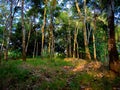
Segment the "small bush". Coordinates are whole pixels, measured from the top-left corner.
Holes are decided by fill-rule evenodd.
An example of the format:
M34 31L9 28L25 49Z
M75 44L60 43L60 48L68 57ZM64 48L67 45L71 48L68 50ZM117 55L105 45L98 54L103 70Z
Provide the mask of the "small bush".
M8 52L9 58L14 59L20 58L22 55L22 53L20 51L16 50L12 51L10 51Z

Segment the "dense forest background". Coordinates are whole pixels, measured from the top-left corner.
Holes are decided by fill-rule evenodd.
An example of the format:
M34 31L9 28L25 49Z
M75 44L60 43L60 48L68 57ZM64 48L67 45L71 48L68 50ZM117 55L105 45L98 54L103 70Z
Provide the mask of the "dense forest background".
M31 57L51 57L50 58L55 56L62 57L69 57L78 58L99 60L104 62L108 62L109 59L113 59L109 61L112 61L118 59L118 56L120 52L120 40L119 11L119 1L115 0L115 1L108 0L110 1L94 0L83 0L79 1L75 0L68 0L70 1L64 0L29 0L22 1L18 0L13 1L11 0L1 0L0 11L1 12L0 17L1 21L0 26L0 36L1 56L4 56L4 60L21 58L23 56L24 61L26 57ZM112 49L110 48L115 47Z
M0 0L0 62L15 60L21 59L25 62L27 58L38 58L43 60L47 58L51 60L55 58L59 58L72 59L74 60L79 59L83 59L86 61L99 61L108 66L110 70L118 74L120 73L120 63L119 59L120 55L120 1L118 0Z

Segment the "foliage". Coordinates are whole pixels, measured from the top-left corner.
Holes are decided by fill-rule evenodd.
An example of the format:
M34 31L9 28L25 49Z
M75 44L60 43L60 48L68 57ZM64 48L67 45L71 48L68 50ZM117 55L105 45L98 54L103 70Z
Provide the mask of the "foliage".
M21 58L22 55L20 51L18 50L16 50L12 51L14 50L10 51L9 50L8 54L10 57L8 58L15 59Z

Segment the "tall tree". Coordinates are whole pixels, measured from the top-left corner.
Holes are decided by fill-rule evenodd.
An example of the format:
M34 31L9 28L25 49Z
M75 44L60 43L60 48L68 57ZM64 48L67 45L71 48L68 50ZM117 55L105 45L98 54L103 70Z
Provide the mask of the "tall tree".
M116 72L119 72L120 67L120 63L118 63L118 59L119 59L117 50L115 40L115 35L114 20L114 0L110 0L106 1L109 2L107 4L108 8L107 6L108 13L107 11L108 19L108 36L109 34L108 39L108 45L109 59L109 64L110 70L112 70Z
M71 35L70 24L70 20L68 20L68 33L67 38L68 42L68 46L69 50L68 48L69 57L72 57L72 51L71 47L72 49L71 40L72 36Z
M86 59L91 59L90 51L89 48L87 39L87 35L86 24L87 15L86 14L86 0L84 0L84 22L83 20L84 28L83 32L84 36L84 43L85 47Z
M41 53L42 57L43 56L44 50L44 46L45 34L45 29L44 31L46 22L46 17L47 5L47 0L44 0L45 5L44 8L43 20L43 24L41 28L42 34L42 40Z
M90 61L91 57L90 52L88 44L87 36L86 23L87 16L86 9L86 0L84 0L84 17L83 16L79 7L79 5L77 1L77 0L75 2L77 10L78 13L81 20L83 20L83 33L84 39L85 51L85 55L86 59L89 59ZM84 18L84 20L82 19Z
M77 37L78 33L78 26L79 22L77 21L76 21L74 34L74 40L73 53L73 58L77 57L78 58L79 58L78 49L78 47Z
M54 40L54 36L53 31L54 33L54 27L53 23L54 17L53 13L55 10L57 1L55 0L51 0L50 3L51 3L50 6L51 4L50 9L50 19L49 32L49 45L48 49L49 47L48 52L50 53L50 57L52 57L54 54L54 46L55 48Z
M7 62L8 58L8 51L10 38L11 33L12 29L12 18L13 18L12 14L13 4L13 0L10 0L10 14L6 21L6 25L5 28L6 26L5 31L5 35L4 33L5 37L4 35L5 40L5 44L3 45L5 45L4 56L4 60L6 60ZM8 30L8 28L9 28L9 29Z
M9 45L11 37L12 32L13 20L15 13L17 10L15 9L19 8L17 6L19 2L19 0L15 1L11 0L8 0L7 4L8 3L9 4L10 3L9 7L10 5L10 13L6 18L5 26L4 35L4 59L7 60L8 60L8 53Z
M93 36L92 34L93 38L93 48L94 52L93 50L94 56L94 60L98 59L97 58L96 49L96 42L95 38L96 26L96 16L95 9L94 9L93 22Z
M22 57L23 61L26 61L26 52L25 51L26 47L25 43L26 45L25 36L25 32L24 19L24 0L22 0L22 5L21 12L21 16L22 28Z

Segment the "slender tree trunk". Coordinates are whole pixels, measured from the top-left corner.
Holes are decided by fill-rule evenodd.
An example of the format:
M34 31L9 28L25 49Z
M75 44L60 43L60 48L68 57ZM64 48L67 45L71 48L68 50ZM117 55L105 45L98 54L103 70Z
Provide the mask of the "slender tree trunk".
M1 65L2 57L2 51L0 51L0 63Z
M7 40L8 34L7 29L7 25L6 23L5 30L3 32L3 47L4 53L3 51L4 56L4 60L7 61L8 59L8 52L6 47L7 45Z
M79 49L77 37L78 37L78 27L79 23L77 23L77 27L76 36L76 57L79 58L79 50L77 49Z
M86 29L88 33L87 34L87 41L89 45L89 41L91 34L92 29L91 28L88 24L87 22L86 25Z
M51 49L51 40L50 29L49 31L49 37L48 48L48 52L50 55Z
M70 57L69 56L68 44L66 46L66 57Z
M86 59L89 59L90 61L91 57L90 52L88 45L87 37L86 24L86 0L84 0L84 14L85 14L84 18L84 22L83 25L84 23L84 28L83 32L84 36L84 41L85 49Z
M51 21L50 27L50 31L49 44L49 50L50 56L52 59L54 52L54 42L53 38L54 40L53 31L53 26Z
M74 36L74 40L73 53L73 58L77 57L76 56L76 28L75 26Z
M36 57L38 57L38 42L35 44L37 44L36 47Z
M79 50L78 41L77 44L77 58L79 58Z
M71 41L71 35L70 24L70 20L68 20L68 40L69 52L69 57L72 57L72 51L71 46L72 48Z
M96 18L94 14L94 24L93 37L93 43L94 55L94 60L97 60L96 55L96 46L95 41L95 37L96 25Z
M66 44L65 45L65 51L66 57L69 57L69 49L68 51L69 48L68 37L67 33L65 36L65 40L64 40Z
M50 14L50 19L49 32L49 49L48 50L50 54L50 58L52 58L54 55L54 36L53 31L54 27L53 22L53 9L51 7Z
M117 50L115 40L115 35L114 20L114 0L108 0L108 36L109 34L108 39L108 45L109 59L109 64L110 70L114 71L115 72L120 72L120 63L118 62L118 58L119 59Z
M8 50L9 49L5 48L4 53L4 60L7 61L8 61Z
M41 54L43 57L44 49L44 43L45 37L44 33L45 35L44 27L45 29L46 19L46 7L47 1L45 1L44 13L43 24L41 29L42 33L42 43L41 50Z
M13 17L12 13L13 13L12 11L13 7L13 0L11 0L10 13L11 11L10 18L10 27L8 39L8 44L10 41L10 40L12 32L12 27Z
M36 47L37 39L35 38L34 46L33 53L33 59L35 57ZM35 31L35 35L37 36L37 31Z
M79 57L78 52L78 44L77 40L78 30L78 22L76 22L76 24L74 34L74 41L73 54L73 58L77 58L76 57L78 58Z
M6 28L5 27L4 40L4 50L5 48L4 53L4 60L6 60L7 62L8 58L8 54L9 44L11 36L12 30L13 19L16 11L14 9L14 13L13 10L13 0L9 1L11 2L10 9L10 14L7 19L6 22L5 26ZM18 0L16 6L18 5L19 1L20 0ZM8 29L9 27L9 31Z
M25 45L26 47L25 43L26 45L25 36L25 32L24 19L24 11L23 13L24 9L24 0L22 0L22 4L21 13L22 27L22 57L23 61L26 61L26 53L25 50L26 48Z
M96 58L96 50L95 39L94 30L93 33L93 43L94 55L94 60L98 60Z
M2 55L3 47L3 43L0 48L0 65L1 63L2 59Z
M35 58L35 54L36 46L36 39L35 39L33 52L33 58Z
M27 41L26 44L27 42L25 52L27 53L29 43L31 35L32 27L32 20L30 23L30 30L28 32L28 36Z
M9 42L10 42L11 31L12 32L12 21L13 21L12 10L13 9L13 1L11 0L10 2L11 2L11 5L10 5L10 18L8 18L8 22L5 23L9 23L11 25L7 27L7 26L6 26L6 29L5 32L6 32L6 35L5 38L7 39L5 40L6 43L5 43L5 50L4 50L4 60L6 60L7 61L8 60L8 48L9 48ZM9 27L9 30L7 31L8 28ZM8 25L6 24L6 25Z
M82 18L81 9L80 11L79 5L77 0L75 0L75 3L77 10L78 13L80 18Z
M71 31L69 29L68 34L68 39L69 45L68 43L69 49L69 57L71 57L72 56L71 51L72 53L71 46Z

